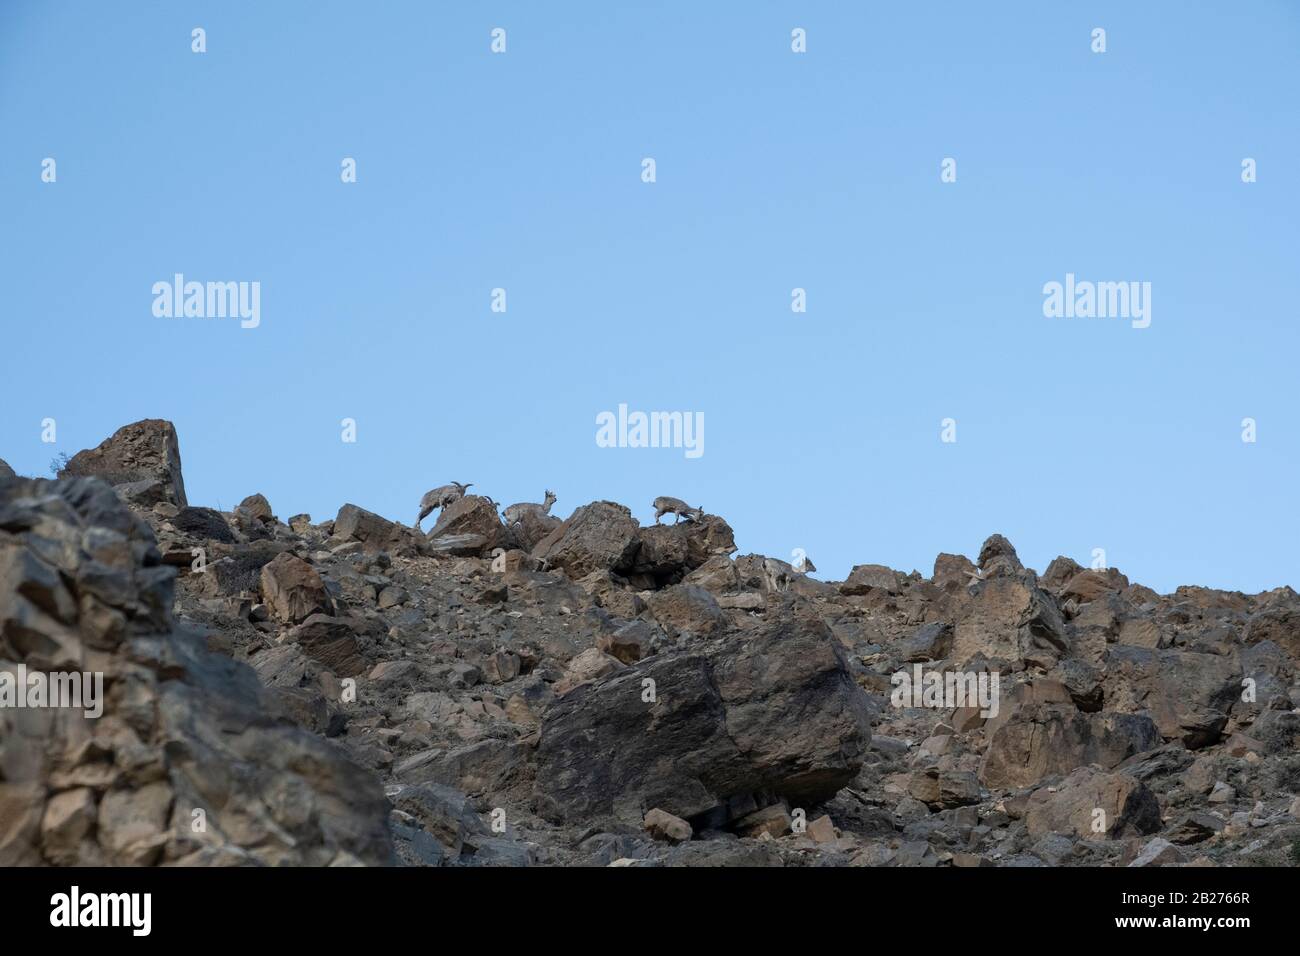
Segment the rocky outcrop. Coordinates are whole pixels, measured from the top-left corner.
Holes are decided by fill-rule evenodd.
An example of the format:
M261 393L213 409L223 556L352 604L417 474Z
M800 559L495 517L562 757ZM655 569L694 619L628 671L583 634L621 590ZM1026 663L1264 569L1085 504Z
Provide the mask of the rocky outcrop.
M989 787L1016 788L1038 783L1049 775L1067 773L1081 766L1096 764L1105 769L1113 768L1132 755L1154 749L1161 741L1155 726L1148 717L1125 714L1087 714L1077 711L1072 705L1050 704L1033 704L1021 708L993 733L980 768L980 779Z
M493 503L485 497L474 495L466 495L456 500L441 511L434 527L427 534L427 539L438 553L457 555L480 556L486 555L506 541L505 528Z
M1160 827L1160 808L1156 796L1139 781L1123 773L1105 773L1089 766L1074 770L1058 787L1036 790L1030 800L1025 818L1026 828L1031 836L1042 836L1049 833L1066 833L1081 839L1113 838L1157 832Z
M130 501L144 505L166 502L183 508L188 504L182 475L179 441L172 422L156 419L148 419L122 427L94 449L80 451L70 459L60 473L60 477L95 476L118 488L121 495Z
M612 502L600 501L580 507L567 519L534 547L533 556L577 579L598 571L631 572L640 544L640 527L626 507Z
M324 739L273 716L254 671L206 647L204 630L178 625L171 619L175 570L162 564L151 528L126 508L108 484L94 477L55 481L19 480L0 487L0 675L25 674L29 694L37 673L70 689L75 676L86 693L40 706L0 707L0 865L54 864L141 865L172 863L299 865L384 864L394 859L386 803L377 781ZM103 690L94 708L89 696L98 681Z
M399 547L409 535L409 530L378 515L352 504L346 504L340 508L333 524L333 536L343 542L354 541L374 550Z
M281 553L260 569L260 588L263 601L279 621L289 624L297 624L316 614L330 615L333 611L333 603L321 577L311 565L290 553Z
M0 479L0 860L62 864L401 863L423 866L620 865L1122 866L1286 863L1299 825L1295 752L1300 743L1300 598L1288 587L1253 595L1187 586L1162 596L1114 570L1059 557L1041 574L1025 565L1005 536L991 535L972 559L942 553L929 577L861 563L840 583L762 553L736 556L733 529L718 515L643 528L627 507L602 500L561 519L532 513L506 527L491 499L473 495L449 504L428 536L351 503L319 525L301 513L282 523L263 495L249 495L231 512L170 500L168 456L139 435L108 455L145 471L55 482ZM102 672L104 712L98 719L59 708L5 706L6 675L18 668ZM920 692L896 694L903 678Z

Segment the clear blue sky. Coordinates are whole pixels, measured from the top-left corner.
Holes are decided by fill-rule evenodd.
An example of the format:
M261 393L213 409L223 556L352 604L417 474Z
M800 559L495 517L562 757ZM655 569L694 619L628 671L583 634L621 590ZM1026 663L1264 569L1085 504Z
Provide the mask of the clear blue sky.
M867 562L929 572L938 551L975 554L988 533L1003 532L1039 571L1058 553L1087 563L1095 546L1133 579L1165 591L1185 582L1251 591L1298 584L1297 259L1300 212L1300 6L1292 3L486 3L4 2L0 8L0 254L5 296L0 355L0 456L29 475L145 416L177 423L190 501L229 508L252 491L267 494L278 514L330 517L348 500L410 523L422 491L457 478L508 504L557 490L559 515L596 498L620 500L648 522L652 497L671 493L728 518L742 553L807 551L827 579ZM261 282L261 325L153 317L151 285L178 272L192 279ZM689 461L680 450L597 448L595 416L618 406L705 413L705 455ZM1042 285L1065 277L1152 282L1152 324L1043 317ZM791 288L807 288L808 313L791 313ZM489 52L491 28L507 29L507 53ZM791 28L807 29L808 53L790 52ZM957 158L958 182L940 183L940 161ZM357 159L358 183L340 182L342 158ZM1241 183L1242 158L1258 160L1258 183ZM1241 419L1258 420L1258 443L1241 442ZM208 53L190 52L193 27L206 28ZM942 418L957 419L957 443L940 442ZM507 289L507 313L489 310L492 288ZM357 419L357 443L339 440L343 417ZM58 421L57 444L40 443L45 417ZM57 159L57 183L40 182L43 158ZM657 183L641 182L642 157L657 160ZM1107 53L1091 53L1090 32L1107 29Z

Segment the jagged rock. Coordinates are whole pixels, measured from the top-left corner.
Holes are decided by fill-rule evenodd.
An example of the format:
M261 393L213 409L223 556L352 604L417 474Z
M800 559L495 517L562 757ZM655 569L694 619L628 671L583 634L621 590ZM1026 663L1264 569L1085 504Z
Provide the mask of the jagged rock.
M1095 764L1109 770L1131 756L1159 746L1161 742L1156 726L1146 716L1108 713L1086 714L1060 704L1031 704L1020 708L994 732L980 767L979 778L988 787L1009 788L1032 785L1053 774L1066 774L1081 766Z
M1061 596L1066 599L1073 599L1081 603L1091 602L1107 594L1123 591L1129 584L1128 580L1115 569L1099 570L1088 569L1077 572L1061 587Z
M596 648L626 664L633 664L649 654L656 641L663 638L662 632L651 624L642 620L635 620L627 623L611 634L602 634L597 637Z
M442 542L442 549L448 553L463 555L485 556L506 541L505 528L497 512L495 504L485 497L466 494L440 511L438 520L426 535L428 541L437 549Z
M891 593L898 592L900 576L896 571L882 565L856 565L851 571L849 576L840 586L841 593L848 595L864 595L875 589Z
M1284 599L1253 614L1247 621L1243 636L1244 641L1250 645L1269 640L1284 649L1293 660L1300 660L1300 600L1293 593L1289 601Z
M608 610L613 616L626 619L634 618L646 609L646 604L639 594L620 584L608 570L597 570L578 580L577 584L593 597L600 606Z
M298 645L307 656L341 677L352 677L361 673L365 667L358 648L355 630L350 620L321 613L312 613L286 635L286 640Z
M681 843L691 839L693 832L691 825L681 818L655 807L645 814L643 823L645 830L655 839L675 843Z
M929 768L912 773L907 790L911 796L934 810L948 809L980 802L979 782L973 772L952 770L941 771L937 768Z
M1186 862L1187 858L1177 846L1165 839L1157 837L1148 842L1134 860L1128 866L1133 867L1162 866L1178 865Z
M1176 844L1185 845L1200 843L1223 831L1227 824L1224 820L1212 813L1197 810L1187 813L1178 820L1169 831L1168 836L1169 840Z
M328 615L333 613L333 605L325 585L317 571L305 561L289 553L281 553L262 567L260 574L260 592L263 600L277 619L284 623L297 624L316 614Z
M271 506L267 498L258 492L243 499L237 507L236 512L241 514L249 520L267 524L274 523L275 519Z
M0 866L49 862L116 866L227 861L270 865L387 864L394 860L385 799L376 781L330 743L275 716L251 668L206 649L202 635L176 626L171 617L174 570L163 565L150 528L99 478L76 478L57 481L18 480L0 488L0 609L25 604L41 613L25 617L25 630L5 630L0 658L30 667L102 672L106 689L102 717L89 719L82 709L0 709ZM117 642L82 643L100 631L88 623L110 613L117 616ZM191 826L198 810L206 825L201 831ZM48 646L63 648L55 665Z
M640 528L629 509L613 502L599 501L580 507L533 549L533 556L545 561L549 567L562 569L571 578L581 578L600 570L624 573L632 569L640 543Z
M680 584L653 593L648 600L650 612L658 623L671 633L687 633L699 636L715 635L726 626L727 619L716 598L708 591L692 585Z
M2 459L0 459L0 480L18 477L10 465Z
M621 668L622 662L598 648L591 648L574 657L569 663L563 676L555 685L555 694L563 695L582 685L598 679Z
M503 649L499 649L488 657L483 670L485 678L490 682L496 684L507 683L519 676L521 668L521 661L518 655Z
M1064 556L1059 556L1050 563L1040 579L1040 586L1058 596L1062 588L1076 575L1085 569L1071 558Z
M1030 796L1025 817L1026 830L1034 838L1050 833L1068 834L1083 839L1109 839L1156 832L1160 826L1160 807L1156 796L1142 783L1122 773L1107 773L1092 767L1081 767L1070 774L1054 789L1040 788Z
M190 576L189 580L199 594L208 597L260 593L262 568L287 550L286 544L267 541L260 541L247 544L240 544L211 554L200 572ZM186 547L180 553L181 561L188 566L191 559L191 551Z
M729 525L719 516L707 515L702 518L670 525L655 525L639 530L640 544L628 573L652 578L657 588L680 582L684 577L714 558L725 557L735 551L734 533Z
M1068 633L1059 609L1051 595L1014 577L999 576L980 585L962 617L955 622L952 656L958 662L967 662L978 655L991 660L1032 663L1046 669L1056 664L1069 648Z
M870 738L866 697L850 678L842 651L824 623L808 614L767 625L743 646L726 645L710 654L661 655L573 691L556 701L544 715L538 751L537 801L551 819L595 819L609 815L636 823L655 806L688 820L727 805L728 799L740 793L768 792L811 804L830 797L857 773Z
M490 830L474 810L472 803L465 795L452 788L430 783L408 786L399 786L390 795L390 800L396 809L408 815L441 844L452 860L459 858L464 851L473 852L490 837Z
M509 547L524 552L530 552L544 539L562 524L562 520L553 515L541 513L535 510L524 511L519 520L507 527L506 534Z
M401 543L410 534L407 529L374 513L349 503L342 506L334 520L332 534L342 541L353 541L361 543L368 550L381 550L394 547Z
M188 504L183 481L177 433L172 423L164 420L148 419L124 426L94 449L80 451L67 462L58 477L96 476L115 486L130 485L129 495L141 504L151 505L159 501L166 501L183 508Z
M936 586L947 589L965 588L972 583L977 568L969 559L962 555L942 553L936 557L932 574L932 581Z
M983 543L977 561L981 576L987 580L1004 576L1020 577L1025 570L1018 557L1015 549L1005 537L999 534L993 534Z
M921 662L941 660L947 657L951 650L953 639L953 629L950 624L943 622L932 622L919 626L913 633L898 644L897 649L899 660L905 663Z
M735 821L734 827L739 834L746 837L757 838L764 836L779 837L791 832L792 818L788 806L782 802L748 814Z
M1205 746L1219 739L1242 689L1242 673L1239 665L1230 659L1214 655L1177 650L1156 650L1115 645L1106 654L1107 675L1104 683L1107 708L1124 712L1149 714L1165 739L1180 739L1190 748Z

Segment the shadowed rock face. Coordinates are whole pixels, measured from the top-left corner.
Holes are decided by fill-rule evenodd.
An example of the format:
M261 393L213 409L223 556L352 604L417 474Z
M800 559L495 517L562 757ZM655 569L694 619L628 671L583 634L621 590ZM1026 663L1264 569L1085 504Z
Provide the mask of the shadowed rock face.
M1254 596L1190 586L1162 596L1115 571L1057 557L1040 576L997 534L969 558L941 553L930 577L863 562L842 583L816 580L783 560L736 551L732 528L718 515L656 527L620 504L599 500L560 517L503 525L490 498L469 495L447 507L428 536L350 503L320 524L251 494L231 513L182 503L173 428L145 421L81 456L108 476L46 482L0 477L0 863L403 863L422 866L577 865L1130 865L1286 863L1300 816L1300 597L1287 586ZM104 712L97 720L67 708L4 706L7 674L18 667L104 674ZM892 693L906 673L961 678L948 686L997 686L996 705Z
M386 804L377 781L324 739L278 719L267 706L263 689L251 668L207 649L203 636L172 621L174 570L163 564L150 527L131 513L107 484L94 477L55 481L21 480L0 484L0 670L102 674L103 714L87 716L86 707L0 708L0 865L51 863L146 865L163 863L382 864L394 859Z
M538 753L538 798L548 816L561 822L610 816L633 822L655 807L686 819L714 813L720 822L728 820L728 801L755 793L769 793L799 803L815 804L832 796L857 774L870 739L866 697L850 678L844 656L824 624L812 617L776 622L742 645L724 644L700 653L666 655L571 691L544 715Z

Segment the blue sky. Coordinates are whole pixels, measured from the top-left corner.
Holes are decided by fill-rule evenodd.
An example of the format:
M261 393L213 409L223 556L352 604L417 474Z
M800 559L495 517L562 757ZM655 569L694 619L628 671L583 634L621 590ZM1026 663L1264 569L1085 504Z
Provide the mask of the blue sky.
M500 3L7 3L0 6L0 253L7 299L0 348L0 455L21 473L46 474L53 455L95 445L125 422L161 416L177 423L190 501L229 508L250 492L266 493L278 513L330 517L348 500L408 523L424 490L456 478L508 504L556 489L558 515L597 498L623 501L645 522L655 495L674 494L730 520L742 553L806 551L829 580L864 562L929 572L938 551L975 554L988 533L1003 532L1039 571L1059 553L1087 564L1095 547L1133 579L1165 591L1186 583L1254 591L1297 582L1297 225L1300 221L1300 7L1285 2L1096 4ZM260 281L262 324L154 317L152 285L179 272L199 281ZM1090 280L1152 282L1152 322L1044 318L1042 286L1070 272ZM703 412L706 450L597 448L595 417L616 407ZM790 52L792 28L807 29L808 53ZM1241 183L1242 158L1258 161L1258 183ZM957 183L939 182L944 157L957 159ZM357 183L340 182L342 158L356 158ZM489 51L492 28L506 29L507 53ZM792 288L807 289L807 313L790 311ZM207 53L191 53L192 28L207 30ZM1090 51L1092 28L1107 29L1107 52ZM491 312L491 289L507 289L507 312ZM57 420L57 443L41 443L42 419ZM1258 441L1241 442L1242 418L1257 420ZM940 421L957 420L957 442L940 441ZM357 442L340 440L342 418L357 420ZM642 158L656 159L657 182L641 182ZM57 160L57 182L41 182L43 158Z

